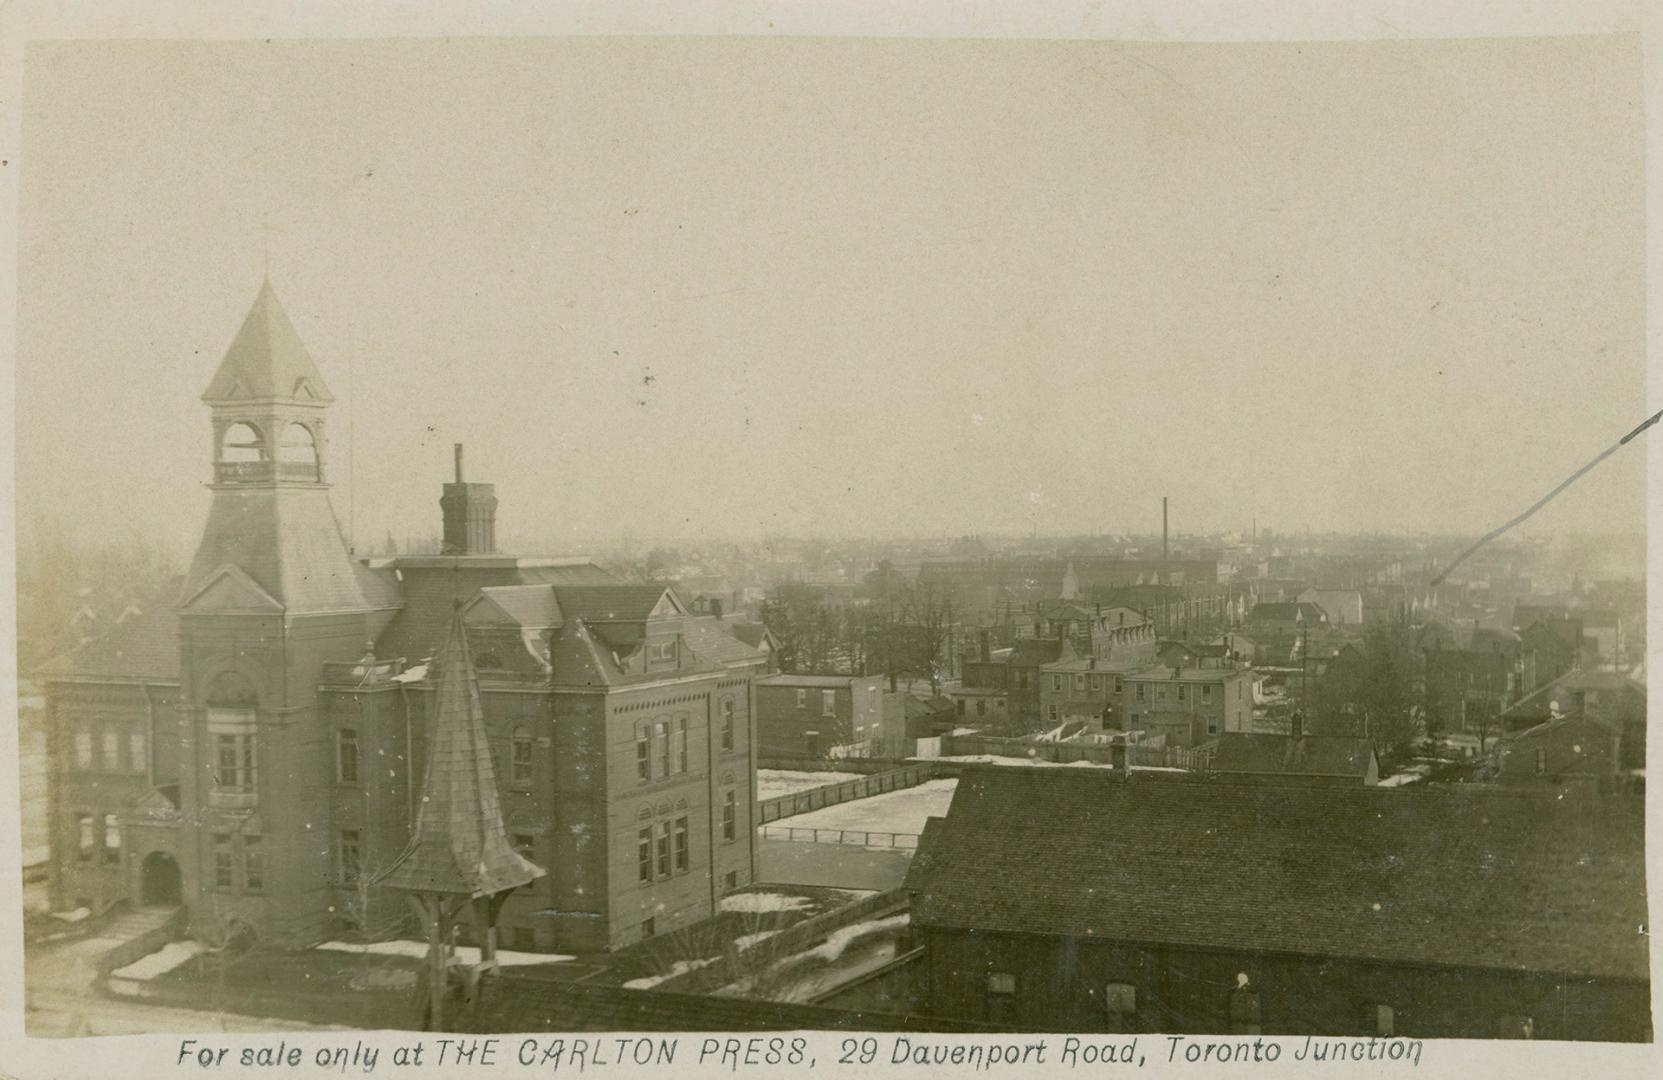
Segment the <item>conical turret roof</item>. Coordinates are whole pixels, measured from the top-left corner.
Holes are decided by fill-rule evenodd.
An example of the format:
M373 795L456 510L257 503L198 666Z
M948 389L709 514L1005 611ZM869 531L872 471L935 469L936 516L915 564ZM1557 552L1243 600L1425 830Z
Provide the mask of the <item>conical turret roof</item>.
M505 829L479 697L477 679L459 609L453 615L444 645L430 666L437 680L434 714L428 725L427 763L423 794L410 843L379 883L411 891L448 893L471 897L487 896L522 886L546 873L514 850Z
M335 400L267 280L263 282L250 310L202 398L205 403L219 404L272 399L305 403L326 404Z

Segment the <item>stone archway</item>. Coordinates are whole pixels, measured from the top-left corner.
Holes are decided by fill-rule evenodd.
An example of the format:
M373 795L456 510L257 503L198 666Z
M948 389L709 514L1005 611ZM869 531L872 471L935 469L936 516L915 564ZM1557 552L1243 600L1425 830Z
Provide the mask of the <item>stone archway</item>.
M181 873L176 860L170 855L161 851L153 851L143 860L141 876L141 903L146 906L177 906L182 902Z

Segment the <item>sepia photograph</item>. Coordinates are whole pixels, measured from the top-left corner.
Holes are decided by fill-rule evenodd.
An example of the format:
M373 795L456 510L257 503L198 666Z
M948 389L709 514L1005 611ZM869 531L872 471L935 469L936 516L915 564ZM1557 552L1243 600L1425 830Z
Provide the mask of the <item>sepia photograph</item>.
M164 1035L138 1075L305 1063L352 1075L405 1064L474 1066L483 1039L514 1069L983 1072L1232 1065L1426 1067L1450 1041L1574 1043L1564 1059L1655 1039L1646 856L1648 473L1660 403L1648 390L1647 54L1637 16L1574 32L1148 33L1130 25L834 31L815 14L689 26L616 20L527 33L325 26L313 15L43 33L17 45L8 187L15 206L14 501L17 873L6 925L20 927L17 1076L93 1037ZM442 1061L400 1061L370 1033L441 1037Z

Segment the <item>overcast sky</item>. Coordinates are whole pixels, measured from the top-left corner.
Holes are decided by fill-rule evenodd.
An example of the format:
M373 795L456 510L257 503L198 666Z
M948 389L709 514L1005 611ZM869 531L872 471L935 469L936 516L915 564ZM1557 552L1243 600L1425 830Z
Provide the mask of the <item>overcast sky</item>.
M467 443L471 478L496 482L505 534L569 538L1157 530L1163 493L1179 530L1260 526L1482 533L1532 501L1644 417L1643 134L1638 40L1592 37L1549 41L1239 45L732 39L475 40L312 43L69 43L32 47L25 70L17 434L20 520L37 515L191 540L203 524L212 449L202 393L256 292L268 249L271 281L336 396L330 453L337 509L364 542L436 530L453 441ZM1644 455L1625 450L1538 517L1541 530L1643 528Z

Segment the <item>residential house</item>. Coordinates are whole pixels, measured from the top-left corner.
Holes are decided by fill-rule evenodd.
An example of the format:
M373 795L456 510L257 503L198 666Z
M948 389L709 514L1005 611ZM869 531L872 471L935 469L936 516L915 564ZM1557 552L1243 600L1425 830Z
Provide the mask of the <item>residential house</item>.
M1364 610L1362 594L1359 590L1308 589L1298 595L1295 602L1319 606L1327 616L1330 623L1339 626L1361 626L1364 621Z
M756 679L756 700L759 752L761 758L832 758L881 756L884 739L884 679L872 676L777 674Z
M1559 716L1527 729L1502 735L1493 749L1494 778L1500 784L1543 784L1558 785L1607 781L1618 775L1621 759L1621 732L1617 725L1594 709L1585 709L1574 715Z

